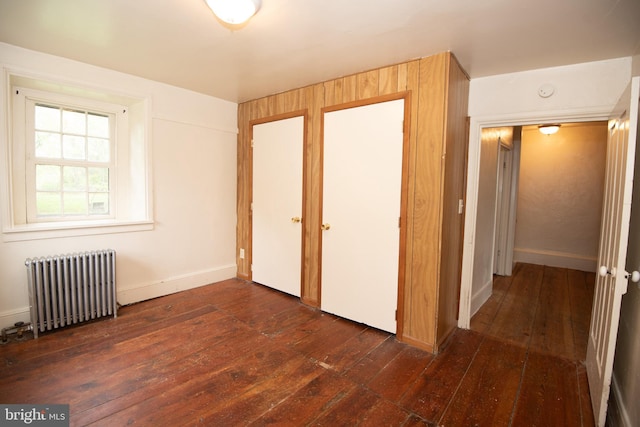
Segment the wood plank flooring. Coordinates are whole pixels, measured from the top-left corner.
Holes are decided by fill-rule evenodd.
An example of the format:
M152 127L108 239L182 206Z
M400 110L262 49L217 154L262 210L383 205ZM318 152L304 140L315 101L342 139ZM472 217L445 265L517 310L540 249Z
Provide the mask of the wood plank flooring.
M442 353L436 356L395 341L395 336L300 305L298 300L265 287L238 280L231 280L121 308L117 319L109 319L44 334L38 339L0 345L0 403L69 403L71 410L71 425L118 426L130 425L155 426L203 425L207 426L264 425L303 426L593 426L583 363L594 276L582 272L518 264L512 278L495 278L494 295L473 319L472 330L456 330Z

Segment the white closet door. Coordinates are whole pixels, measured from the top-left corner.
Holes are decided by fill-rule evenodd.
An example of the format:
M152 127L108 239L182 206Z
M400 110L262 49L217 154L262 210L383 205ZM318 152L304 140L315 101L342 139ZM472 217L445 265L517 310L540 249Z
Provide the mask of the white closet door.
M399 250L403 137L404 99L325 113L324 118L323 201L321 307L325 311L390 332L396 333L395 313L397 306Z
M304 130L304 118L300 116L253 126L253 199L252 222L252 280L256 282L299 297L301 292L302 210L302 177Z

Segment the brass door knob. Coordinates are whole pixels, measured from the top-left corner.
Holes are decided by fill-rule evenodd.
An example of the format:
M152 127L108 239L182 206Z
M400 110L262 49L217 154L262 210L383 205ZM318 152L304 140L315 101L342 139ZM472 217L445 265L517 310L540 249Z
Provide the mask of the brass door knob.
M301 223L302 221L303 220L299 217L292 217L291 220L292 223Z
M321 229L325 231L329 230L331 226L330 225L329 223L326 223L321 225Z

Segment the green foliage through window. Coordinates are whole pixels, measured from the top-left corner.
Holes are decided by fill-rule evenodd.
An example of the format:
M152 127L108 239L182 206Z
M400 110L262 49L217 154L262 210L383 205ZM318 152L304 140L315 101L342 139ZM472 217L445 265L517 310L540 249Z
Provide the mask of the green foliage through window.
M39 104L35 106L34 128L35 179L36 214L39 217L61 217L110 215L110 174L112 147L110 116L92 112Z

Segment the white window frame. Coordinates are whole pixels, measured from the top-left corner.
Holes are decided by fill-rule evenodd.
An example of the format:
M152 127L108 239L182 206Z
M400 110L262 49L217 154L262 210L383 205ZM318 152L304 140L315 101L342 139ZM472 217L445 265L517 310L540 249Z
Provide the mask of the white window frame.
M63 99L59 95L52 99L41 92L23 88L14 88L14 96L24 96L24 113L14 114L22 123L22 114L24 114L25 130L25 151L26 155L25 180L25 189L27 213L26 223L76 221L98 219L113 219L117 217L117 190L115 177L117 173L116 162L116 146L123 138L117 133L126 134L122 131L128 128L126 107L116 105L92 102L88 103L77 99ZM62 109L72 109L107 115L110 119L110 162L95 164L86 160L81 161L61 159L41 159L36 157L35 150L35 105L44 105ZM61 216L38 216L36 206L36 165L42 163L64 166L71 166L76 165L85 167L98 166L107 167L109 171L109 213L105 215Z
M82 88L64 83L50 81L17 74L5 69L3 74L6 91L3 97L7 114L0 119L0 127L6 130L0 134L0 188L0 204L2 220L2 235L4 241L13 241L149 230L153 229L150 171L151 157L148 141L150 125L150 99L125 96L101 90ZM62 218L58 220L34 221L30 206L30 191L35 191L35 183L28 170L33 164L33 138L27 126L28 104L33 103L69 107L111 114L116 118L112 161L114 173L110 178L110 189L113 193L109 215L76 219Z

